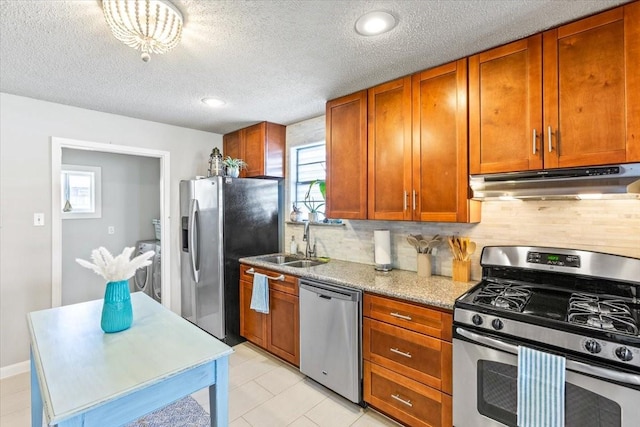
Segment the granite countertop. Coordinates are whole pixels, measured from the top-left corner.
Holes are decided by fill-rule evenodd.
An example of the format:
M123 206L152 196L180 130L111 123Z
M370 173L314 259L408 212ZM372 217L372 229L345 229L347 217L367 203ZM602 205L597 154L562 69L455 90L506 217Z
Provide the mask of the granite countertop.
M399 270L395 269L389 272L380 272L375 270L373 265L363 264L332 259L327 263L306 268L296 268L264 261L265 258L283 254L270 254L259 256L240 258L240 263L305 278L361 289L368 292L389 296L445 309L452 310L456 298L464 293L478 282L462 282L454 281L449 277L442 276L420 277L413 271Z

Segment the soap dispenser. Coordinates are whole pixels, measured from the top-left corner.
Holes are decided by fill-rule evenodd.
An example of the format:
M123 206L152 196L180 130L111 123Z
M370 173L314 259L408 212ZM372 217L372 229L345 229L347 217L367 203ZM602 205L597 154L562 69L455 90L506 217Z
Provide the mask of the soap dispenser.
M291 237L290 248L290 253L294 255L297 254L297 243L295 239L295 236L292 235Z

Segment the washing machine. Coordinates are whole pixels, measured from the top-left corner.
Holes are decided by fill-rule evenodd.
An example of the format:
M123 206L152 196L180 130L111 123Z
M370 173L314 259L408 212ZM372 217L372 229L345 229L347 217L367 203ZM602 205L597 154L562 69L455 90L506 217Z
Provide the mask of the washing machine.
M151 265L138 269L133 276L134 286L134 291L141 291L146 293L157 301L161 303L161 245L159 240L146 240L137 242L134 256L140 255L151 250L155 251Z

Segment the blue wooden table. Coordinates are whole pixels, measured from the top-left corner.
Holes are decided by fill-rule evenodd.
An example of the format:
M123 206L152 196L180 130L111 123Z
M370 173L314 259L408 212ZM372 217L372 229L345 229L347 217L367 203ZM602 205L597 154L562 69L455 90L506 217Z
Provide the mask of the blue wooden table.
M112 334L105 334L100 327L102 300L60 307L29 313L28 320L31 343L31 403L32 427L42 427L43 412L47 425L70 426L117 426L127 423L205 387L209 387L212 426L228 426L228 356L233 352L231 348L162 306L141 292L132 294L134 320L131 329Z

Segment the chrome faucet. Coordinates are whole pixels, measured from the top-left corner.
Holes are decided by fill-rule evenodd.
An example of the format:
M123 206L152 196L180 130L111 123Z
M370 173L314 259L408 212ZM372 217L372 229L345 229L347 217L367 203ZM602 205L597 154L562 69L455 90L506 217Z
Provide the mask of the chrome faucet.
M312 249L311 247L310 240L311 242L310 233L310 222L308 221L305 223L303 239L306 243L305 252L305 258L315 257L316 255L316 244L314 243Z

